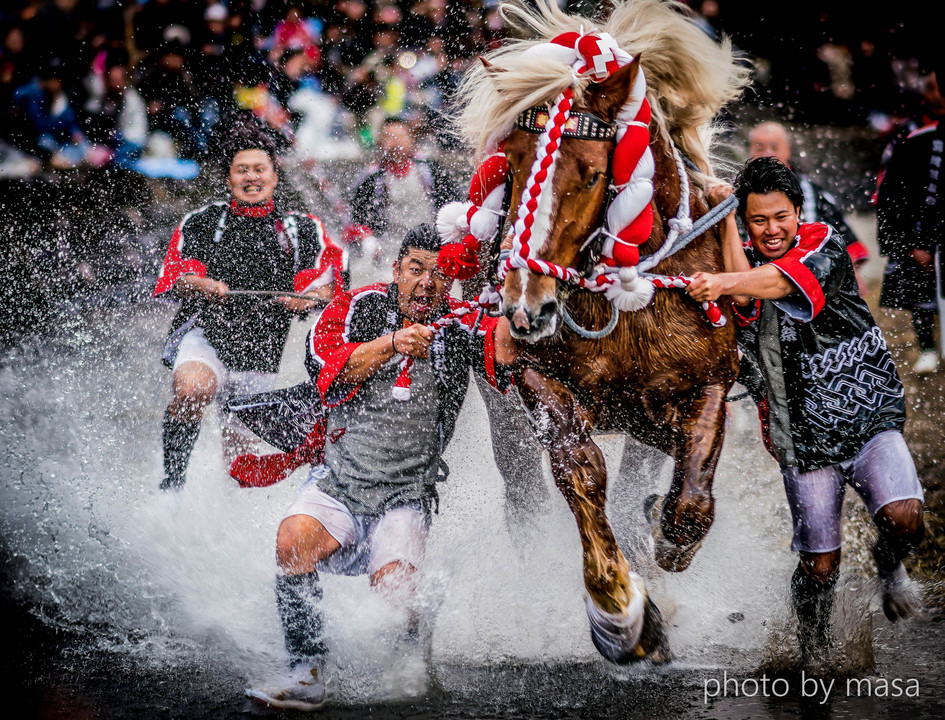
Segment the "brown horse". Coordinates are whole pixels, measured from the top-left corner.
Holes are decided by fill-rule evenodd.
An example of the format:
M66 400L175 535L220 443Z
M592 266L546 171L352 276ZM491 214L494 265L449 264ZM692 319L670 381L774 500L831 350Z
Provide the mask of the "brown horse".
M659 289L641 310L621 312L614 331L599 339L588 339L561 322L564 310L582 328L602 329L616 310L602 294L537 270L523 261L505 270L501 305L515 336L525 342L516 384L535 434L550 456L554 480L576 518L583 549L584 575L593 640L605 658L620 663L662 654L664 637L658 612L617 544L605 511L607 476L603 456L591 433L625 432L675 458L672 485L655 512L660 514L654 529L656 562L667 571L685 570L713 521L712 483L723 439L726 394L737 376L737 362L733 323L714 328L700 306L679 290ZM555 112L554 100L567 87L575 88L570 114L589 123L591 131L564 133L534 209L527 255L531 261L568 269L592 267L593 240L611 201L615 140L608 132L632 98L642 68L648 81L646 93L652 112L650 151L653 159L652 232L639 248L642 257L661 249L682 198L688 195L688 216L696 220L709 210L704 194L713 176L709 150L711 120L725 103L735 98L746 81L745 71L734 62L728 47L711 42L671 1L631 0L615 4L608 18L590 29L588 19L566 15L548 2L539 2L535 11L517 3L502 6L507 20L534 39L513 41L468 74L459 94L466 106L460 123L483 157L502 145L509 174L505 198L509 211L497 231L520 252L519 207L540 162L546 135L522 121L523 112L535 107ZM634 59L598 81L579 80L569 65L531 58L523 51L568 32L609 34ZM654 272L669 276L723 269L720 246L715 232L706 232L655 266ZM693 192L684 191L676 148L691 161L686 175Z

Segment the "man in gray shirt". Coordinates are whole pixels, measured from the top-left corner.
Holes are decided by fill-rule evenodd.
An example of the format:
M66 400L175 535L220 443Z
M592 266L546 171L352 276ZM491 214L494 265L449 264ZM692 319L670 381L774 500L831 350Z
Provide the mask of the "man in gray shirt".
M416 226L405 238L394 266L394 282L368 286L340 296L328 306L312 329L307 342L306 365L330 413L324 465L315 466L282 521L277 538L277 559L281 572L276 581L277 602L292 669L270 687L247 689L246 694L275 707L310 710L324 704L325 690L320 668L327 648L322 639L318 569L347 575L369 574L371 586L409 608L416 574L423 558L431 512L437 503L435 484L447 470L440 456L451 438L468 383L470 366L498 390L506 391L516 353L506 320L472 312L435 331L429 324L450 313L459 303L448 296L451 281L437 268L440 240L432 224ZM408 632L416 632L417 617L413 612ZM409 367L409 386L404 385L405 366Z

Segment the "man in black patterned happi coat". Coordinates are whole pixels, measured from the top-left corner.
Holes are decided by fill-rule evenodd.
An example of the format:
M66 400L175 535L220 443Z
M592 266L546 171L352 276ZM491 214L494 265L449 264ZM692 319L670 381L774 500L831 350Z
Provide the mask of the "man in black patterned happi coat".
M857 287L853 266L843 238L825 223L799 223L803 193L795 174L775 157L761 157L749 162L734 183L741 216L751 241L744 249L733 212L721 227L726 273L696 273L687 291L695 300L704 301L731 296L739 325L739 343L744 355L742 379L758 404L766 446L780 465L794 524L792 548L801 556L791 584L801 650L807 663L821 663L829 646L829 623L841 555L841 515L845 485L849 484L863 499L880 533L873 553L882 583L882 604L891 622L911 614L915 600L902 560L923 537L923 492L901 432L905 420L904 391L883 337Z

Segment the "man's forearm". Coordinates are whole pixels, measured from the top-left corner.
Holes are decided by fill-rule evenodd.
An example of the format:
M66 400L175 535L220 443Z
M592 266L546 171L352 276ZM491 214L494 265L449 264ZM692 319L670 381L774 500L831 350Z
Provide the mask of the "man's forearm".
M517 343L511 335L508 320L502 316L497 323L494 332L495 360L498 365L510 365L514 363L518 357L519 351Z
M225 297L229 289L226 283L192 273L187 273L177 280L172 291L183 300L201 296L216 301L220 300Z
M745 297L760 299L779 299L793 292L796 288L775 266L768 264L740 272L728 272L721 275L722 285L722 295L730 295L738 302Z
M373 374L396 354L393 339L394 333L388 333L368 342L364 342L352 352L342 369L336 377L336 382L355 384L363 382Z
M726 272L743 272L751 270L751 266L745 253L734 214L730 214L723 221L720 227L724 266Z

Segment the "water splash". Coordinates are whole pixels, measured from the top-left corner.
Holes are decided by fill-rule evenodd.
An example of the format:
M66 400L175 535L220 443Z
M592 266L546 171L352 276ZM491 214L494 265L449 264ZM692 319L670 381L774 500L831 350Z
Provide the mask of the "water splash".
M171 311L160 304L145 303L76 318L56 335L9 351L0 365L0 417L8 447L0 467L3 489L0 527L10 558L16 594L49 624L86 636L95 647L156 667L227 660L247 679L278 668L285 658L274 595L276 529L304 472L268 489L241 490L224 473L214 415L209 412L192 459L188 482L180 493L160 493L160 418L169 396L169 375L157 360ZM622 437L600 438L611 473L610 512L619 540L644 576L669 623L675 662L666 667L613 668L600 659L591 643L583 606L580 545L574 521L557 490L543 512L533 515L529 546L516 546L504 519L502 478L484 451L488 436L484 407L473 385L458 422L461 431L445 455L453 473L441 490L441 513L434 517L421 600L434 617L432 656L441 687L460 697L474 696L484 667L590 667L597 674L626 681L705 668L737 667L747 674L764 663L774 622L780 617L786 629L778 646L791 645L789 615L784 602L795 557L789 550L790 521L776 465L762 450L752 408L733 404L731 425L716 480L717 519L690 570L669 576L651 565L641 498L669 487L670 465L661 458L629 452L639 469L618 468L625 455ZM334 698L343 705L385 699L428 683L422 665L407 667L395 647L398 612L369 589L367 579L323 576ZM286 385L301 380L303 325L295 325L282 372ZM856 609L848 613L861 641L870 632Z

